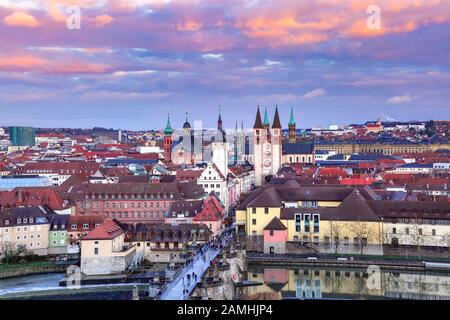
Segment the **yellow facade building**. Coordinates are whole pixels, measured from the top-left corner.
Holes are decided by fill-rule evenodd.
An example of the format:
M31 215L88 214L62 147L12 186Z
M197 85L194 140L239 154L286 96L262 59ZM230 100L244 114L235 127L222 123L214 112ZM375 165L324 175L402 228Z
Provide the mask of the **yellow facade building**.
M369 187L356 188L348 186L300 186L297 181L291 180L281 185L267 185L254 191L236 210L236 228L239 235L246 236L249 251L284 254L314 252L340 254L383 254L384 246L410 246L417 242L423 247L450 247L450 203L407 201L393 201L383 200ZM284 246L276 242L285 242ZM272 246L267 246L266 242L270 242Z

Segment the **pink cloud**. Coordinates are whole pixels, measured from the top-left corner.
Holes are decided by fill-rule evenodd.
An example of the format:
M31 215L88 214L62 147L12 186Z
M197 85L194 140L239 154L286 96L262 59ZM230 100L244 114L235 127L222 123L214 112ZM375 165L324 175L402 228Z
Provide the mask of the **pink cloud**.
M4 18L4 22L7 26L16 27L25 27L34 28L40 25L41 23L33 16L23 11L16 11L9 15Z
M96 27L102 27L111 23L114 19L114 18L106 14L98 16L96 16L94 20L94 23Z
M67 58L58 60L57 59L45 58L29 55L19 55L15 52L13 55L5 56L0 56L0 71L17 72L34 72L52 74L93 74L106 73L110 71L110 66L101 63L87 62L71 58Z

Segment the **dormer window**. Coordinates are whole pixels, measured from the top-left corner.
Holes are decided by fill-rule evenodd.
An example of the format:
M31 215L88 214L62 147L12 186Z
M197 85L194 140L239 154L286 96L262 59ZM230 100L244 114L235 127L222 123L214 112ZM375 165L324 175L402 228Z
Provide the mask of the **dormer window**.
M33 218L29 218L29 223L33 223L34 219Z
M10 222L9 219L6 219L5 221L5 225L9 225Z
M77 224L72 224L71 227L72 230L77 230L78 228Z
M89 224L83 224L83 229L88 229L89 228Z
M23 221L24 224L28 223L28 219L26 218L24 218Z
M22 222L22 221L19 217L17 220L17 224L21 224Z

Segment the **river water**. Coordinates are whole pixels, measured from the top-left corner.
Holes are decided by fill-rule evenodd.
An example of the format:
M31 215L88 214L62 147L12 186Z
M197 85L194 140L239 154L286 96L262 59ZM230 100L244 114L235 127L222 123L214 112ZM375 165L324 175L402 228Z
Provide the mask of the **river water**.
M12 298L25 299L40 299L63 300L67 299L76 300L128 300L132 298L134 285L133 283L112 284L92 285L86 285L75 288L60 287L59 282L63 279L66 274L58 273L53 273L49 274L33 275L4 279L0 279L0 298L10 298L13 294Z
M409 299L432 300L450 300L450 273L405 272L356 269L340 270L324 268L315 268L301 267L297 268L263 267L249 266L246 276L248 280L262 283L263 285L243 288L240 294L244 296L251 296L264 294L274 299ZM69 289L59 286L59 282L66 274L42 274L11 278L0 280L0 298L6 295L26 293L26 299L42 299L42 292L53 291L52 295L43 297L53 299L95 299L128 300L132 298L132 284L97 285L84 286L80 289Z
M245 296L265 295L275 299L398 299L437 300L450 300L450 273L428 273L420 272L388 271L376 269L355 269L341 270L322 268L313 268L303 267L297 268L261 267L248 266L247 280L263 283L264 285L244 288L241 294Z

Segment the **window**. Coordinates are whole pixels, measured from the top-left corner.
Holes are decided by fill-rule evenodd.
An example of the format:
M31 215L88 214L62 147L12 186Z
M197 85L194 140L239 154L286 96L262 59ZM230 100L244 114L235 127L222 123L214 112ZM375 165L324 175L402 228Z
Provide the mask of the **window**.
M256 209L254 206L252 209L252 213L255 214L256 214Z
M409 228L405 228L405 234L407 234L408 236L409 232Z
M304 226L305 232L310 232L310 214L306 214L302 215L304 216Z
M295 230L296 232L300 232L301 230L301 214L295 214Z
M435 236L436 234L436 229L432 229L432 235Z
M267 208L264 208L264 213L267 214L269 213L269 208L265 207Z
M252 219L252 224L254 225L258 224L256 222L256 219Z
M99 248L94 248L94 255L98 255L99 253Z
M274 235L274 231L272 230L270 230L270 236L273 236Z
M393 228L392 231L393 234L396 234L396 228Z
M83 229L86 229L84 230L89 229L89 224L83 224Z
M77 230L78 226L77 228L77 224L72 224L71 227L72 230Z
M343 241L345 246L349 245L349 238L348 237L344 237L344 241Z
M422 230L420 227L418 230L418 234L421 235L423 234Z
M319 233L319 224L320 218L319 214L314 214L313 217L314 229L314 233Z

